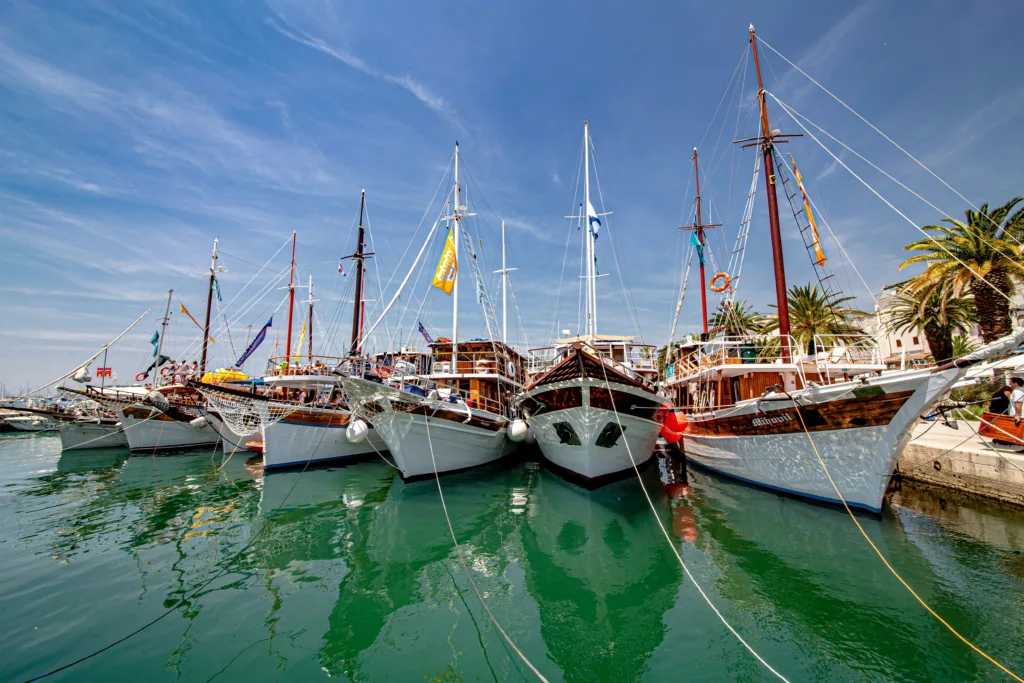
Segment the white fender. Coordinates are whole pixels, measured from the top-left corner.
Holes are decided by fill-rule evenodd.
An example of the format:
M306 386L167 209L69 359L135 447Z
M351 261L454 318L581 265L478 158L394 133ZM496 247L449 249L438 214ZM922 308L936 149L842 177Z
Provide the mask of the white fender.
M523 442L527 437L529 430L527 423L523 420L518 418L511 421L507 428L507 433L509 440L515 443Z
M526 436L525 442L529 445L536 445L537 441L536 433L533 427L529 427Z
M346 431L346 437L350 443L362 443L367 437L369 428L365 421L359 418L355 418L348 424Z
M190 421L190 425L194 428L198 430L209 425L208 419L204 416L200 416Z

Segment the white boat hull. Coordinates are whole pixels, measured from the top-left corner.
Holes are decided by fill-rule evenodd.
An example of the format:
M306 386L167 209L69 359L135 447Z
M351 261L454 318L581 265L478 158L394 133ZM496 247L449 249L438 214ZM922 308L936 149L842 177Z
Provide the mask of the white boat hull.
M436 417L429 418L429 423L426 415L395 411L389 406L372 418L375 430L380 434L391 453L403 477L410 479L463 470L496 461L513 450L516 445L507 439L505 427L494 430Z
M128 446L127 438L120 424L105 424L81 421L83 422L63 422L59 426L62 450L78 450L108 448L120 448Z
M59 428L56 421L41 415L21 415L23 416L9 417L6 420L6 424L18 431L31 432L42 432L55 431Z
M122 426L130 449L134 452L154 452L204 447L215 447L220 439L219 435L208 423L198 427L189 423L181 422L159 416L147 419L127 415L122 411L118 411Z
M347 437L348 425L320 426L280 420L262 428L264 469L306 466L310 464L353 459L385 451L387 446L374 429L370 429L367 438L361 443L350 443Z
M877 513L881 510L888 483L899 456L911 437L916 420L931 408L964 371L955 368L936 373L925 370L874 379L870 383L895 396L909 394L888 422L857 427L811 429L810 439L795 417L791 401L762 401L759 412L755 402L717 412L734 424L744 419L751 429L743 434L692 434L692 429L704 416L692 417L683 438L686 457L704 468L758 486L823 502L842 504L837 488L849 506ZM848 382L796 393L803 411L820 410L823 415L831 401L837 405L860 383ZM788 433L755 434L759 426L786 424ZM815 446L829 473L821 465L815 452Z
M207 412L206 417L210 425L218 435L220 437L222 448L226 454L232 454L238 451L244 451L248 442L254 440L258 440L262 437L258 433L244 436L236 434L216 413Z
M556 466L586 480L593 480L609 477L645 463L652 457L662 426L655 422L620 413L617 420L615 412L593 407L575 407L535 416L528 421L534 432L538 445L544 457ZM620 425L623 429L622 435L610 445L599 445L600 437L608 425ZM578 445L565 443L555 425L568 422L580 439Z

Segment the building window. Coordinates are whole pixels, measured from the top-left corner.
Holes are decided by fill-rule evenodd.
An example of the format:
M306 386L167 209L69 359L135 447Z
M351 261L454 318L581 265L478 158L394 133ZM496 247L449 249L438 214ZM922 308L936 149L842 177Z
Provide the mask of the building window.
M913 336L912 338L912 342L914 345L918 345L919 344L919 340L918 336Z
M898 339L896 341L896 346L897 348L901 348L902 346L902 340Z

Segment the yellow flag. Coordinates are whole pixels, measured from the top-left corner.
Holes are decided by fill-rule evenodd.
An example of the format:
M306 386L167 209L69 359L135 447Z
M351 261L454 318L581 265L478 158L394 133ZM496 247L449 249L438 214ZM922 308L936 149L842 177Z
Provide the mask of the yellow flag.
M306 321L303 321L300 333L300 337L295 348L294 363L298 364L300 359L300 352L303 343L305 339L306 331Z
M432 282L432 285L443 291L450 296L458 273L458 266L455 248L454 237L453 231L450 231L448 236Z
M187 316L200 330L203 330L203 326L198 323L198 322L191 314L184 305L180 303L180 312ZM215 340L212 336L208 337L210 343L215 343Z
M809 199L803 184L801 175L791 154L790 156L795 178L802 195L805 211L812 231L814 242L814 246L817 265L822 266L826 264L826 258L821 248L816 222L812 212Z

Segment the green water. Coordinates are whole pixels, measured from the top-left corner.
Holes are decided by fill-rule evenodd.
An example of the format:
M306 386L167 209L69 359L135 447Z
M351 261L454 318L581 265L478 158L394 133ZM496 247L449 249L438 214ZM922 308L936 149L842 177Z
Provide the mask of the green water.
M117 450L59 454L59 438L0 436L0 681L21 681L98 649L159 615L234 560L229 572L176 612L124 643L50 679L93 681L222 680L484 681L533 680L484 612L454 552L434 481L404 484L391 466L379 461L266 475L239 456L226 463L220 452L137 458ZM634 478L587 493L531 461L512 461L441 479L448 509L474 578L498 621L550 681L757 681L774 679L725 629L682 572ZM658 462L643 474L659 514L697 580L724 615L765 659L792 681L949 681L1008 680L934 621L879 563L845 514L691 472L689 494L662 483L681 476L672 462ZM869 534L915 588L961 632L1018 672L1024 671L1024 514L1012 509L905 487L896 506L880 519L861 518ZM258 539L236 560L237 551L266 524Z

